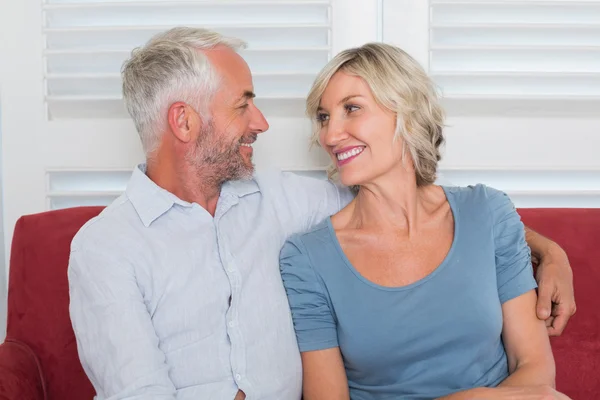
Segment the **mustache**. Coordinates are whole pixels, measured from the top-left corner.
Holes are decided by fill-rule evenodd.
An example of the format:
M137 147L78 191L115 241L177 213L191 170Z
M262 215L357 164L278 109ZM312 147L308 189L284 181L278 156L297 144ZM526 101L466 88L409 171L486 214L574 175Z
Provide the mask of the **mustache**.
M257 139L257 136L259 136L255 133L250 133L252 134L245 135L241 138L240 138L239 142L240 144L244 143L246 144L250 144L254 143Z

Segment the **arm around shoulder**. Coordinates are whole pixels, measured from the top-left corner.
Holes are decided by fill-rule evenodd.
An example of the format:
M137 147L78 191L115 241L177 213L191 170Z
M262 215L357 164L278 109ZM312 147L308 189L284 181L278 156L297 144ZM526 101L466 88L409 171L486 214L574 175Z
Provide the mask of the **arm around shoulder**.
M297 231L306 231L327 217L336 213L348 204L353 197L349 189L335 184L328 180L302 176L289 172L283 173L283 187L286 197L286 202L294 216L300 219L301 228Z

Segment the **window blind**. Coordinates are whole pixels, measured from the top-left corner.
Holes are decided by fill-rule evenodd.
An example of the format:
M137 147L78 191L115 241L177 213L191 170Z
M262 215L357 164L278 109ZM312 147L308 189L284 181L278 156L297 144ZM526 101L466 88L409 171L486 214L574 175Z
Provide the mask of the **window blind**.
M596 101L600 101L600 1L594 0L583 1L571 0L564 1L514 0L430 0L430 73L442 89L445 99L472 99L545 101L550 100Z
M80 206L107 206L125 191L131 175L131 169L111 169L83 170L79 169L67 170L63 169L57 170L49 169L47 173L47 202L46 209L51 210ZM321 179L327 179L327 173L321 169L308 169L301 171L289 171L301 175Z
M245 40L249 46L241 52L252 71L258 106L270 120L271 130L255 145L257 166L279 166L283 169L294 169L310 174L325 175L319 168L324 164L323 157L308 154L309 123L304 118L304 101L317 72L329 60L332 50L332 5L330 0L197 0L180 1L159 0L47 0L42 4L44 46L43 55L46 116L53 137L61 143L81 131L76 143L71 148L95 147L102 153L119 144L119 137L133 138L131 128L117 122L129 118L122 101L120 68L134 48L142 45L155 34L175 26L188 26L206 28ZM45 167L46 183L45 187L46 209L56 209L84 205L107 205L123 192L131 173L132 155L122 157L106 154L89 161L60 161L55 154ZM103 132L102 126L114 127L118 132ZM128 166L113 168L110 164Z
M330 27L330 2L326 0L265 0L261 1L205 0L172 1L162 0L46 0L43 6L45 46L44 54L47 119L116 118L128 118L121 97L120 67L132 49L143 44L154 34L174 26L192 26L208 28L224 34L238 37L247 41L249 46L242 55L248 62L253 74L258 104L267 115L296 116L303 114L303 101L317 72L328 61L331 52Z

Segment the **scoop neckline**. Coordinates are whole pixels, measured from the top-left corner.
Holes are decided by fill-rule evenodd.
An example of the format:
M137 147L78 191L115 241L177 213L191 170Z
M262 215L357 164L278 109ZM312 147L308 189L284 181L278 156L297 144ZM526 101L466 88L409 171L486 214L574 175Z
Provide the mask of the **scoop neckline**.
M450 249L440 264L431 272L422 278L410 284L402 286L384 286L376 283L364 277L352 264L344 252L335 232L330 215L326 220L329 234L333 241L335 247L347 268L360 280L364 283L379 290L390 291L403 291L412 289L425 283L440 273L450 262L455 251L459 237L460 231L458 220L459 220L459 210L454 201L450 188L440 185L443 190L450 207L453 216L454 224L454 235Z

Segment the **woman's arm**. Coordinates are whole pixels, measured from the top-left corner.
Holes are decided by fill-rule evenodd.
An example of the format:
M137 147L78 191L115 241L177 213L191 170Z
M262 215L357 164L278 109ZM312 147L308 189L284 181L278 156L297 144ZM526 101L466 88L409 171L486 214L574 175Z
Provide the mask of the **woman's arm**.
M496 399L510 399L514 398L533 399L568 399L568 397L554 390L555 367L550 345L544 322L537 319L535 310L536 294L533 290L505 302L502 306L503 316L503 329L502 336L509 364L509 376L496 388L478 388L456 393L442 398L439 400Z
M522 295L507 301L502 305L503 317L503 327L502 336L509 364L509 377L500 384L500 386L521 386L548 385L554 388L555 382L555 365L549 340L546 331L544 322L538 319L536 315L536 303L537 297L534 291L530 291Z
M491 188L486 188L493 224L494 247L496 266L496 278L499 299L502 305L502 338L508 361L509 376L496 388L477 388L447 396L445 400L476 399L506 399L510 398L537 399L547 398L562 399L567 397L554 390L555 368L548 336L545 330L545 322L537 318L535 284L532 275L530 253L525 238L525 229L511 201L504 193Z
M478 388L465 391L442 397L436 400L513 400L517 399L522 400L572 400L567 396L560 393L551 387L546 385L540 386L512 386L493 388Z
M350 400L347 377L339 347L329 349L305 352L301 354L303 367L303 400Z
M306 247L300 236L295 236L287 240L281 251L280 258L280 266L283 283L287 294L299 348L301 353L303 372L303 400L349 400L349 389L345 369L339 348L336 321L328 293L325 289L324 283L313 267Z

